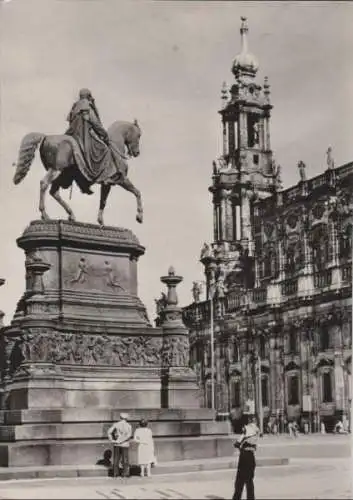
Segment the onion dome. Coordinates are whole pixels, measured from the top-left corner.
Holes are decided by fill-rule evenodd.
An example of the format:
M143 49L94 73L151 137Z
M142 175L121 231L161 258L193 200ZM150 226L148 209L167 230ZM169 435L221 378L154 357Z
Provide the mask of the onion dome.
M248 47L247 36L248 31L247 18L245 17L241 17L241 21L242 21L240 29L241 39L241 51L239 55L235 57L232 67L232 71L236 78L240 76L248 76L255 77L257 71L259 67L259 64L255 56L248 51Z

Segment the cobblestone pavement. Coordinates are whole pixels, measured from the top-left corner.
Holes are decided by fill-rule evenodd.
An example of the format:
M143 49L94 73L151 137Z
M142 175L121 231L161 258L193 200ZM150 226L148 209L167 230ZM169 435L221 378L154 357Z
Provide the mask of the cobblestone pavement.
M133 478L125 479L97 478L7 481L0 484L0 499L45 499L49 498L62 499L112 499L116 500L135 499L148 499L153 498L159 500L186 499L198 499L211 500L230 499L232 496L235 471L215 471L211 472L184 473L167 476L158 476L150 478ZM352 499L351 479L352 475L352 463L350 459L295 459L288 466L262 467L256 471L255 490L257 499L333 499Z

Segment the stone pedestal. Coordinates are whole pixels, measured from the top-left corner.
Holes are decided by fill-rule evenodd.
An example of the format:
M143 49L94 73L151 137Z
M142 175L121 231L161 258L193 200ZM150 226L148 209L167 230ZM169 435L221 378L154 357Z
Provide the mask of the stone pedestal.
M151 327L145 307L138 297L137 280L137 260L145 251L131 231L120 228L101 228L94 225L56 221L45 222L33 221L16 242L26 253L26 289L19 303L11 326L5 330L4 339L7 356L4 378L4 395L8 409L130 406L135 408L160 406L160 366L162 343L162 330Z
M106 429L122 410L134 411L151 421L157 420L161 440L173 435L176 440L160 442L160 447L166 446L168 460L184 458L177 450L177 440L189 440L188 431L211 443L216 434L227 434L228 430L213 423L214 415L210 410L200 409L198 389L194 372L189 367L189 351L188 332L182 322L174 288L181 279L171 272L161 280L168 285L168 298L164 306L159 328L152 328L143 304L138 295L137 260L145 251L133 233L125 229L62 221L33 221L16 242L25 252L26 286L10 326L3 328L1 338L3 357L1 369L1 386L3 391L0 433L0 466L31 465L31 461L43 465L59 465L63 463L94 463L100 458L99 453L107 446ZM180 419L190 410L194 410L190 420L201 425L188 424ZM175 421L173 425L162 423L170 420Z

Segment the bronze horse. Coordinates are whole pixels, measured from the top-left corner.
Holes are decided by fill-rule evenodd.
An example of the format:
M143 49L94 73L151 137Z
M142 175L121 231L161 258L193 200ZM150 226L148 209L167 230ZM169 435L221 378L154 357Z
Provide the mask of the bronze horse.
M59 193L60 188L69 188L75 180L79 187L82 180L82 175L78 167L76 159L78 152L76 141L70 135L47 135L40 133L29 133L22 139L20 147L16 169L13 180L14 184L18 184L27 174L33 161L36 150L40 144L40 156L47 173L40 183L40 197L39 208L42 220L49 220L45 205L45 194L50 185L50 195L67 211L69 221L74 221L75 217L71 208L61 197ZM141 131L136 119L133 123L122 121L116 121L107 130L111 146L117 151L120 158L119 166L120 176L114 183L135 195L137 203L137 211L136 220L142 224L143 218L143 211L141 193L131 182L127 176L128 166L126 161L128 156L136 157L140 154L139 144L141 135ZM100 202L97 221L100 225L104 225L103 214L112 183L101 183ZM128 155L124 154L127 149Z

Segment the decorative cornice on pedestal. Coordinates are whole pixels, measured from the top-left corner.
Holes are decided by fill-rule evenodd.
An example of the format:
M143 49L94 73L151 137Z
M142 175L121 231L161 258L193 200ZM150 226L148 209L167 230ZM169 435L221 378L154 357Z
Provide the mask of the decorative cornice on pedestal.
M19 247L25 250L29 250L40 244L45 244L49 246L56 245L59 239L62 246L69 242L71 247L90 249L101 249L118 246L122 249L126 247L126 251L137 257L144 254L145 250L131 230L118 227L106 226L102 227L98 225L60 220L45 221L35 220L30 223L21 237L16 240Z

